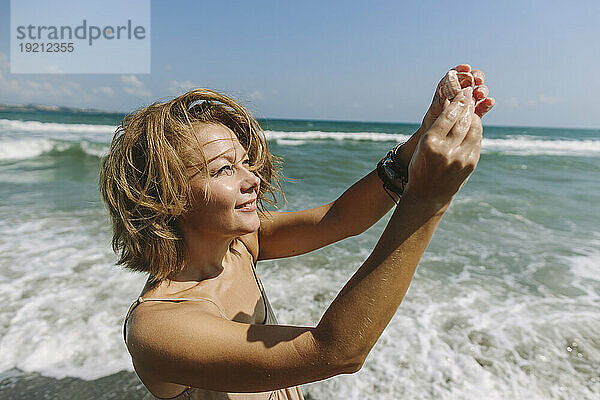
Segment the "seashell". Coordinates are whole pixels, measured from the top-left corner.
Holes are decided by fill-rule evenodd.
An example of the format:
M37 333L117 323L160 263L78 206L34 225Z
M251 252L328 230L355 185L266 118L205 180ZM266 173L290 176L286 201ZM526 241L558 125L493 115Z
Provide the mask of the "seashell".
M451 100L460 92L462 88L465 88L469 86L474 86L474 78L472 74L468 72L459 72L455 70L450 70L446 75L440 82L438 86L438 92L441 97L445 99Z

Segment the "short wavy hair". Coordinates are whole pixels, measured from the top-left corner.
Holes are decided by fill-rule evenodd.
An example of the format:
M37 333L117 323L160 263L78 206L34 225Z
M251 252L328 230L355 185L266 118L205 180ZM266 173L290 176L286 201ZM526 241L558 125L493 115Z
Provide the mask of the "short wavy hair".
M119 256L117 264L134 271L148 273L153 281L158 282L172 277L184 268L185 243L178 227L178 220L191 204L188 168L196 163L200 152L202 168L198 168L198 172L207 174L206 161L201 150L192 142L198 140L193 133L198 124L222 124L233 132L247 152L254 172L261 179L257 202L259 210L263 210L264 202L277 207L277 193L284 197L280 182L280 159L269 152L267 140L261 126L252 114L233 98L208 89L196 89L165 103L156 103L128 114L117 129L113 138L108 155L103 159L99 179L99 186L102 197L107 205L113 227L112 248Z

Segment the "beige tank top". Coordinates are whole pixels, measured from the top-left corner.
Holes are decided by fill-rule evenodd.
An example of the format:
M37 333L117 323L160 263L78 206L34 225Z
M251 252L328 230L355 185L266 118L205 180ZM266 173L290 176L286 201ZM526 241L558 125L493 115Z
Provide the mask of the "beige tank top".
M252 393L232 393L212 391L198 388L189 387L177 396L168 398L159 398L157 399L188 400L304 400L302 393L298 386L266 392ZM169 301L173 302L192 301L200 301L209 302L215 305L223 318L228 319L220 310L222 309L213 300L206 298L177 298L173 299L161 298L145 298L139 297L130 307L126 315L123 329L124 339L126 342L126 323L133 310L140 304L147 301ZM263 324L268 325L278 325L278 322L264 290L262 283L256 273L253 262L252 267L256 282L260 289L264 301L266 318Z

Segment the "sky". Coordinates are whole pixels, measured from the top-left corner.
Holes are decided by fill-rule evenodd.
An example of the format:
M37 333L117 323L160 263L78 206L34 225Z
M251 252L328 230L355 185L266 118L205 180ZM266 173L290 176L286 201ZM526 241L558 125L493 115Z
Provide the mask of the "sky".
M10 74L10 0L0 0L0 104L42 104L128 112L157 101L165 101L196 87L207 87L236 97L260 118L282 118L395 122L419 122L426 111L438 81L448 69L460 63L467 63L485 72L490 93L496 100L496 105L483 122L489 125L600 128L600 111L596 108L600 91L600 1L489 1L473 2L441 1L177 1L151 1L151 74Z

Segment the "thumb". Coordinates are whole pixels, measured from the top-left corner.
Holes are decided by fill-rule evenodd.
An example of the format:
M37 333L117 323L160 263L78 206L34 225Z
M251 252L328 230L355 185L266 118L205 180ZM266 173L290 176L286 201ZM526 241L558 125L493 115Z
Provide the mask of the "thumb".
M426 120L432 123L441 113L450 102L446 99L441 96L437 90L429 108L425 116Z

